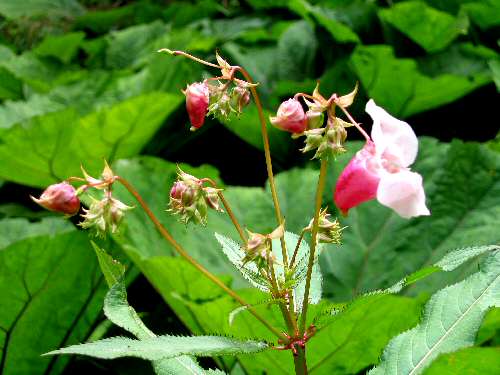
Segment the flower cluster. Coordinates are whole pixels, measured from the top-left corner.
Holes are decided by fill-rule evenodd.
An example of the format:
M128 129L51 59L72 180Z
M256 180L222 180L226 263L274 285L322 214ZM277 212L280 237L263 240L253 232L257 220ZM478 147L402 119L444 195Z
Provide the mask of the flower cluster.
M204 181L184 172L179 167L178 172L178 179L173 185L170 191L169 211L174 213L180 215L180 220L186 224L191 221L197 224L201 223L205 225L207 221L207 212L209 208L220 212L224 211L220 208L219 201L219 193L220 189L204 186Z
M327 158L332 155L334 157L346 151L343 145L347 136L346 128L353 125L335 116L335 105L342 105L342 107L347 107L352 103L357 92L357 85L351 93L344 96L338 97L334 93L328 100L319 93L319 83L312 94L312 95L297 93L294 97L283 102L278 109L276 116L271 116L270 119L271 124L280 129L292 133L293 139L305 135L305 146L302 150L304 153L312 150L316 150L315 154L312 158ZM298 98L302 97L308 109L306 112Z
M192 83L183 91L186 97L186 108L192 125L191 130L195 130L201 127L204 123L206 116L211 115L220 119L226 119L233 113L239 115L242 111L250 102L250 93L249 88L254 85L234 77L235 69L217 54L216 56L222 72L222 76L207 79L202 82Z
M78 213L80 208L80 200L79 196L90 188L96 189L102 191L102 199L97 199L92 196L89 196L91 203L88 209L83 207L83 214L81 215L84 220L78 224L83 228L90 228L94 229L97 235L103 235L107 232L116 233L126 211L133 208L126 205L112 196L112 185L115 181L116 177L107 162L99 179L92 177L82 168L84 178L76 177L72 177L69 179L84 182L83 185L76 189L66 181L48 186L38 199L31 197L36 203L49 210L56 212L62 213L68 216L72 216Z

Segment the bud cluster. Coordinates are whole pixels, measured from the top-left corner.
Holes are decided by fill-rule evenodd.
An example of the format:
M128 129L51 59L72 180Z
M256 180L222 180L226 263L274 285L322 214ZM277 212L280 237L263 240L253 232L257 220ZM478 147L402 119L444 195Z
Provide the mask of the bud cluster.
M186 108L192 125L191 130L195 130L201 127L204 123L206 116L211 115L222 120L226 119L232 114L240 115L242 111L250 102L250 93L249 88L256 85L234 78L234 69L224 60L217 54L216 56L222 72L222 76L216 78L208 79L202 82L198 82L188 85L184 93L186 97Z
M305 136L305 146L301 151L305 153L312 150L316 150L314 157L320 159L338 155L345 152L344 145L347 136L346 127L352 126L352 124L337 118L335 114L335 109L336 105L347 107L352 103L357 92L357 87L350 93L344 96L338 97L335 93L327 100L319 93L319 83L315 89L312 95L298 93L294 97L283 102L280 106L275 117L270 117L271 123L279 129L292 133L292 138L297 138L301 136ZM303 97L305 105L309 108L306 112L298 98ZM325 113L327 118L325 127L323 127L325 120Z
M82 218L84 219L79 225L83 228L94 228L97 234L104 235L108 230L112 233L116 233L126 211L132 208L126 205L112 196L111 186L117 178L107 163L105 161L105 166L99 179L92 177L82 168L84 178L74 177L70 179L85 182L83 185L76 189L66 181L48 186L38 199L31 197L34 201L46 209L64 214L68 216L72 216L78 213L80 206L80 195L90 188L102 190L103 198L99 200L91 196L91 203L89 209L83 208Z
M207 221L207 212L209 208L222 212L219 203L219 196L218 194L220 190L213 187L204 187L204 181L184 172L179 167L178 172L178 178L172 187L170 191L169 211L174 213L180 215L180 220L186 224L191 221L197 224L205 225Z
M327 208L321 210L319 215L318 222L318 236L317 238L319 243L330 243L341 244L342 232L345 227L341 227L337 219L331 221L331 215L327 213ZM310 224L304 229L311 232L313 225L313 219L311 219Z
M246 263L251 261L255 262L258 268L267 268L268 265L275 261L275 257L272 253L272 240L282 237L284 233L284 226L282 224L272 232L266 235L258 233L254 233L248 230L247 230L249 238L244 248L245 256L242 263Z

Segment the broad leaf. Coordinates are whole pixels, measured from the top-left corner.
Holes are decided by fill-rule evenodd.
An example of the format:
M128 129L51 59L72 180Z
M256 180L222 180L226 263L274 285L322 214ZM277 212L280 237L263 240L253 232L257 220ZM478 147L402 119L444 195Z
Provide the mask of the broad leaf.
M456 18L449 14L435 9L419 1L408 1L399 3L388 9L384 9L379 12L381 19L397 29L421 46L428 52L436 52L445 48L456 38L461 34L466 34L468 26L468 19L463 13Z
M84 9L77 0L26 0L21 3L16 0L3 0L0 5L0 14L4 15L6 18L15 19L23 17L51 16L64 17L70 17L84 13Z
M459 374L482 375L497 375L500 371L500 348L496 347L481 348L474 347L470 348L464 349L452 353L441 355L431 364L429 368L424 371L424 375L452 375Z
M91 333L93 324L99 316L105 289L104 279L100 274L97 261L88 242L86 234L74 230L71 225L59 219L49 218L33 224L23 219L0 220L1 241L0 254L0 292L2 296L2 307L0 311L0 372L6 375L12 374L59 373L67 362L65 358L41 358L40 354L55 347L81 342Z
M384 374L391 372L409 374L420 374L440 354L454 351L474 344L475 335L487 310L491 307L500 305L500 251L497 250L484 261L480 271L470 276L461 282L445 288L434 294L426 305L422 321L418 326L394 338L385 349L381 364L371 371L370 374Z
M63 63L68 64L75 56L85 36L84 32L72 32L74 33L69 33L59 36L47 36L34 50L37 55L42 56L47 56L55 58L59 60Z
M121 281L124 276L125 272L125 266L119 262L115 260L104 250L99 247L95 242L91 241L92 246L96 254L99 265L107 283L110 288Z
M135 357L150 360L158 360L175 357L181 355L189 354L197 356L207 356L228 355L247 354L259 352L265 350L268 346L266 343L254 341L242 341L225 337L209 336L194 336L190 337L174 336L157 336L157 337L140 340L136 340L123 337L116 337L100 340L95 342L71 346L47 353L46 355L65 354L80 354L105 359L113 359L123 357Z
M391 47L383 45L358 46L351 57L352 64L362 84L368 95L394 115L399 116L408 116L434 108L451 102L490 82L491 76L483 74L475 74L468 77L459 76L452 74L445 74L435 77L429 77L422 74L417 70L416 61L409 59L400 59L395 57ZM395 76L404 76L405 79L394 79Z
M29 185L42 187L80 173L80 165L84 165L91 173L98 173L102 168L102 159L111 161L116 158L133 156L139 152L144 145L161 125L163 121L180 103L180 97L169 94L153 93L136 97L80 118L70 109L33 118L0 133L0 156L2 160L0 167L0 175L8 180ZM23 155L22 160L16 155Z

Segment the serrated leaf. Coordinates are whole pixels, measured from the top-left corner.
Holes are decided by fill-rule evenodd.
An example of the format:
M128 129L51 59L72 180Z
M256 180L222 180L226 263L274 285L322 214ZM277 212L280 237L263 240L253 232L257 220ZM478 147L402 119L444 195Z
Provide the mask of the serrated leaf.
M268 281L260 274L255 262L247 262L244 264L243 260L245 256L245 253L241 245L230 239L215 232L215 237L221 246L224 253L232 264L240 271L244 278L250 282L255 287L266 292L270 290Z
M101 270L105 277L108 287L112 287L120 281L123 277L125 273L125 266L119 262L115 260L104 250L99 247L95 242L91 241L92 246L96 254Z
M439 354L450 352L473 345L476 333L487 310L491 307L500 305L500 251L497 250L482 262L481 270L461 282L445 288L434 294L426 305L422 321L418 326L392 339L384 352L380 365L370 371L371 375L391 373L411 374L420 374Z
M95 342L71 346L47 353L46 355L65 354L80 354L105 359L112 359L124 357L135 357L150 360L159 360L188 354L196 356L211 356L245 354L256 353L265 350L268 346L266 343L254 341L242 341L225 337L209 336L194 336L190 337L174 336L156 336L158 337L141 340L136 340L123 337L116 337L100 340Z

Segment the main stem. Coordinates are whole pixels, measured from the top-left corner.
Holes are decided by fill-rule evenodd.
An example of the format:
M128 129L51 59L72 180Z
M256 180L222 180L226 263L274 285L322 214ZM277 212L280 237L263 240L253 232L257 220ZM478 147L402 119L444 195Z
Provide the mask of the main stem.
M315 253L317 246L317 241L319 217L322 203L322 197L326 181L327 161L325 157L321 162L319 178L317 187L315 203L315 210L311 234L311 247L308 261L308 265L306 277L305 290L302 308L301 320L300 321L300 331L301 333L305 332L307 313L309 302L310 283L311 281L312 271L315 260Z
M159 221L146 203L140 195L127 180L121 177L117 177L117 180L133 195L163 237L172 245L179 255L180 255L196 268L204 275L242 305L247 307L248 311L273 333L276 336L281 339L286 338L282 333L272 326L262 317L241 297L231 289L224 284L220 279L209 271L192 257L187 252L172 236L164 226Z

